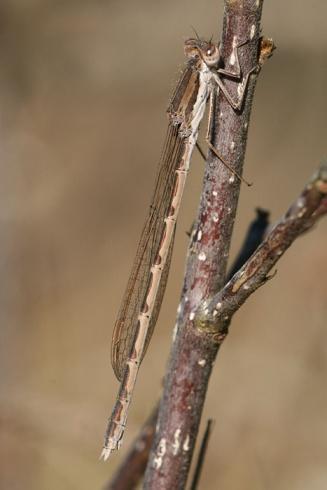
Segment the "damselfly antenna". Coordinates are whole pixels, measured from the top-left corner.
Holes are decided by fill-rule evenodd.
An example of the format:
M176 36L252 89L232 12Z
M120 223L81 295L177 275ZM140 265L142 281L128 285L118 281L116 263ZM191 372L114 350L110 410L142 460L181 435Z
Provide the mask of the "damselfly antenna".
M195 34L198 41L201 41L201 39L196 30L194 27L194 26L191 25L191 27Z

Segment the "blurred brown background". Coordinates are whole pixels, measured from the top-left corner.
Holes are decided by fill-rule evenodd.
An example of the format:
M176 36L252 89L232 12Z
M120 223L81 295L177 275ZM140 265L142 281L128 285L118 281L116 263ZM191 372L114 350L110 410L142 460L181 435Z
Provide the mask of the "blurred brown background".
M156 166L166 127L165 107L183 61L182 39L192 35L191 24L206 38L220 31L222 1L170 1L2 0L0 8L0 245L1 390L0 489L50 490L97 489L109 478L158 397L181 288L188 231L197 208L204 164L196 154L181 212L169 286L157 329L141 370L122 451L105 464L98 461L105 425L118 389L109 360L111 333L151 195ZM211 381L203 421L211 416L216 422L200 488L207 489L321 490L327 488L327 427L326 230L326 221L297 242L278 265L278 275L243 306L221 351ZM256 184L249 190L243 187L233 243L234 255L257 205L270 209L277 220L326 154L327 4L321 0L306 2L276 0L264 3L263 32L274 39L279 48L262 72L257 88L244 175Z

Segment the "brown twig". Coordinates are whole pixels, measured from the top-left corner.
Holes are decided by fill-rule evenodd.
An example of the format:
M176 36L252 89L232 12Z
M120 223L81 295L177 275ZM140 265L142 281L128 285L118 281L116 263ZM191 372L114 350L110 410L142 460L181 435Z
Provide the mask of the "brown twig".
M158 490L163 489L181 489L185 488L211 370L219 345L219 339L216 335L196 327L195 316L198 309L209 302L224 284L229 248L238 199L240 183L217 158L214 154L210 154L207 163L200 206L189 249L182 299L180 304L176 335L172 348L159 415L159 429L156 435L145 477L145 488ZM234 42L249 40L242 48L240 59L243 73L248 73L258 62L262 63L271 53L273 46L271 42L259 43L260 24L262 1L246 0L226 0L222 41L222 54L227 66ZM242 172L251 107L257 74L252 73L244 105L241 111L234 111L222 95L218 97L214 119L211 130L211 142L228 163L233 167L238 174ZM230 91L238 89L232 80L226 80L226 85Z
M291 206L287 212L275 225L271 231L249 260L245 264L232 278L220 292L214 296L206 308L199 309L195 317L195 321L198 329L208 332L213 332L221 342L226 335L228 327L234 314L252 293L271 278L268 274L277 262L293 242L297 238L305 231L311 228L322 215L327 213L327 164L323 163L299 196Z
M139 482L143 477L151 448L157 420L159 406L157 405L153 410L150 416L133 442L131 448L118 468L112 479L103 487L103 490L132 490L136 488Z

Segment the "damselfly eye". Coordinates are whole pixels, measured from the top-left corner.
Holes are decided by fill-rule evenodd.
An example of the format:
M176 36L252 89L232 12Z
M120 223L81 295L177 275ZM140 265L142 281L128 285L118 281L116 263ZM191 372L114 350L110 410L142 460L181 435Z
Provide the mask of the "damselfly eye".
M203 59L208 66L212 66L216 65L219 61L220 55L218 46L214 45L215 44L208 43L206 48L203 52Z
M219 47L211 42L205 41L198 39L189 39L185 41L184 48L185 53L187 57L192 59L199 58L203 60L206 65L210 67L218 64L220 58Z

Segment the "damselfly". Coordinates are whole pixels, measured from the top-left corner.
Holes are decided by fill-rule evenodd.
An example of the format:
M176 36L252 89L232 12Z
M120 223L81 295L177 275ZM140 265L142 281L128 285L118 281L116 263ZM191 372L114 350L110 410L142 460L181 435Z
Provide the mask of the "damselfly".
M121 383L117 400L107 426L102 456L106 460L112 452L120 447L138 371L150 340L158 316L166 285L171 258L177 217L193 150L197 142L200 122L203 118L207 102L210 101L209 120L211 119L214 97L220 89L234 110L241 109L249 78L255 67L242 78L238 54L238 49L247 42L234 42L232 55L234 62L232 72L223 67L219 47L211 42L195 39L188 39L185 43L186 66L177 85L168 109L169 124L164 147L159 166L155 188L148 217L144 226L131 273L115 326L112 341L112 365L117 378ZM223 75L235 79L238 83L237 97L233 96L227 89L222 80ZM207 132L207 142L209 147L232 172L236 173L220 155L211 143Z

